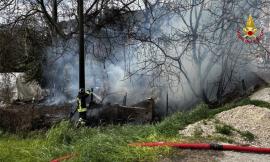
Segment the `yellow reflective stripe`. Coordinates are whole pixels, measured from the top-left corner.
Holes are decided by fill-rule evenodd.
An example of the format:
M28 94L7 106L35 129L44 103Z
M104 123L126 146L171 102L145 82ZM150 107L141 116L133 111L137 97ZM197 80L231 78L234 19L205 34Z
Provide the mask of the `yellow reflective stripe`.
M87 108L78 108L78 112L86 112L87 110Z
M82 108L81 104L81 100L78 98L77 97L78 105L78 110L77 108L78 112L86 112L87 110L87 108Z

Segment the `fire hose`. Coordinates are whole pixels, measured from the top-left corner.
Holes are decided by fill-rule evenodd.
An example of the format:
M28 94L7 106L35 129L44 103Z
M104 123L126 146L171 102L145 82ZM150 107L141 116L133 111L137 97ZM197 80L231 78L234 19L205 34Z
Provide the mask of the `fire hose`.
M56 159L51 160L50 162L59 162L70 159L79 155L76 153L70 153L72 154L68 154L64 156L60 157Z
M128 145L132 146L151 147L159 147L164 146L177 148L188 149L193 149L210 150L233 151L242 152L259 153L263 153L267 154L270 153L270 148L265 148L249 146L243 146L227 144L216 144L198 143L184 143L166 142L148 142L144 143L133 143Z

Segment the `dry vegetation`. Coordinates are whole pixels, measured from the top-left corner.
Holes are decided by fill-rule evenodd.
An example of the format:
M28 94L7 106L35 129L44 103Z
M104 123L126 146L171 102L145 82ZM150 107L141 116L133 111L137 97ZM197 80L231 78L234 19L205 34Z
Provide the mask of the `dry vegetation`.
M14 104L6 107L0 107L0 127L4 130L6 130L12 132L28 131L38 129L47 129L58 122L59 122L63 119L68 118L71 105L59 106L39 106L31 104L16 105Z

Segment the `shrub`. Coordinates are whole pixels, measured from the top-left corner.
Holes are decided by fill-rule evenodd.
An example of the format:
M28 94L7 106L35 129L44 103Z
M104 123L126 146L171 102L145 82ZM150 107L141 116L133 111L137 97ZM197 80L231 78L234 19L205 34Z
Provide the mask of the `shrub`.
M240 132L240 135L245 139L249 141L254 141L255 137L255 135L248 131L243 131L245 132Z
M234 128L228 125L216 125L215 128L217 133L219 133L225 135L232 135L232 130L233 132Z

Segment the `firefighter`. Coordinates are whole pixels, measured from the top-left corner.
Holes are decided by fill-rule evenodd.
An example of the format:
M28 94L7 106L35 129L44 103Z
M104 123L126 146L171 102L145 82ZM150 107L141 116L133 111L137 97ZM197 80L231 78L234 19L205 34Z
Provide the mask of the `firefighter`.
M80 125L84 125L86 124L87 114L86 98L90 96L91 94L91 93L89 90L85 91L84 89L80 89L77 97L77 110L79 114L79 118L78 123Z

